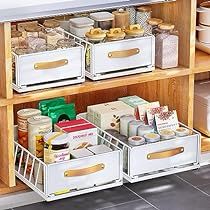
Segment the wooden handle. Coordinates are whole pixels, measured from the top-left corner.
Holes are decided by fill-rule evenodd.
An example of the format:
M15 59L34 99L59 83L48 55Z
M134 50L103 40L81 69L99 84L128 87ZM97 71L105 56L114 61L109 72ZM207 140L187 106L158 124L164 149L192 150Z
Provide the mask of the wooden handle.
M104 169L105 167L105 166L102 162L101 164L97 164L97 165L86 168L80 169L69 170L64 172L64 176L67 177L74 177L87 175L95 173Z
M161 159L172 157L176 155L180 154L184 152L184 147L181 147L177 148L170 150L160 152L152 153L148 154L147 157L148 160Z
M47 70L57 68L64 66L68 64L68 60L67 59L63 59L61 60L49 62L42 62L34 64L34 69L37 70Z
M140 53L140 49L139 48L136 48L127 50L121 51L117 51L109 52L108 55L109 58L124 58L136 55Z

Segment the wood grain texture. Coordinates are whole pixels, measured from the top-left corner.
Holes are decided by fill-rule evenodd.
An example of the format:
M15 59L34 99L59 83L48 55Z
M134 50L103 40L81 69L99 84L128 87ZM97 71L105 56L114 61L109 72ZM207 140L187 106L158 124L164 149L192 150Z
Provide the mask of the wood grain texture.
M195 59L195 68L193 70L194 73L200 73L209 72L210 70L210 55L206 53L199 50L196 50Z
M11 187L15 186L15 179L14 160L14 134L13 127L14 123L13 116L13 105L8 105L8 106L0 108L0 117L1 121L0 126L0 146L1 150L0 155L0 180L4 182L6 184Z
M195 74L195 81L203 80L210 79L210 70L209 72L201 73L199 73Z

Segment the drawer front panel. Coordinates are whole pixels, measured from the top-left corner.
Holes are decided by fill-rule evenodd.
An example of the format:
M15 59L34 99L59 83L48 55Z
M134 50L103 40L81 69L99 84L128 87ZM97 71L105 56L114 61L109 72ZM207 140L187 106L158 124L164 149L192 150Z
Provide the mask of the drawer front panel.
M152 57L153 53L153 48L152 44L153 42L153 38L151 37L144 37L142 38L134 39L112 42L111 42L104 44L99 45L95 45L95 51L93 57L93 64L95 68L95 72L91 72L96 74L99 73L103 73L110 72L118 70L128 69L133 68L147 66L152 65L153 61Z
M196 163L198 156L198 146L199 142L197 136L191 136L185 137L180 139L164 141L152 144L150 144L134 148L131 150L130 163L130 170L131 176L141 175L141 174L154 172L160 170L162 170L187 164Z
M120 151L114 151L112 152L80 159L70 160L70 161L57 164L49 165L47 172L46 178L47 184L46 191L47 195L61 192L66 190L70 190L77 189L77 190L104 184L111 182L120 178Z
M17 85L21 86L22 85L29 85L48 82L71 78L78 77L82 75L83 63L82 65L83 55L83 48L78 47L73 49L68 49L53 51L46 52L29 55L20 56L17 61Z

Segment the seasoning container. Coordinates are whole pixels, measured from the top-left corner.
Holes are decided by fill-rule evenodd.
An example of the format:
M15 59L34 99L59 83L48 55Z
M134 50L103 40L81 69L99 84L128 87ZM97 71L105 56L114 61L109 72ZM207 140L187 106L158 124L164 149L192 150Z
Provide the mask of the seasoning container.
M16 31L12 31L11 36L11 44L13 49L16 48L20 47L21 40L22 34L22 32Z
M92 13L90 14L90 18L94 20L95 22L94 27L97 28L101 28L103 30L110 30L108 29L112 28L112 23L114 19L114 15L108 12L95 12L97 13Z
M135 120L135 117L132 115L124 115L120 117L120 134L127 136L128 136L128 129L129 131L128 127L129 123L130 122Z
M107 152L112 152L112 149L107 146L103 144L99 145L97 145L89 147L87 149L96 155L98 154L109 153Z
M127 37L132 37L130 38L135 37L139 37L144 35L144 29L142 28L141 27L139 24L134 24L136 25L130 25L129 27L125 29L125 34L126 32Z
M39 116L41 115L41 111L37 109L33 109L29 108L30 109L23 109L18 111L17 114L18 133L18 143L24 147L24 148L28 149L28 119L35 116Z
M86 34L87 39L91 42L96 43L98 43L104 40L106 36L106 33L104 31L103 32L101 28L96 28L92 29L88 32Z
M75 159L82 158L90 156L93 156L94 154L92 152L85 148L80 148L82 149L79 149L71 151L71 157Z
M149 18L147 22L152 28L152 34L155 35L156 35L158 27L159 24L163 23L163 20L162 19L154 18L150 18L150 20Z
M50 164L48 163L53 163L65 161L70 159L69 147L69 143L68 134L66 134L58 132L54 132L44 136L44 162Z
M32 37L36 38L40 37L40 36L42 32L42 28L40 26L36 25L27 25L25 28L26 33L26 37Z
M180 127L176 129L175 132L177 137L184 137L190 135L190 130L186 128L182 127Z
M138 131L137 132L138 136L144 136L145 134L154 133L154 128L152 126L146 125L142 125L138 127Z
M144 29L145 33L151 34L152 32L152 27L148 22L149 19L151 18L152 8L148 6L142 6L137 8L136 19L136 23L139 24L140 24L140 26Z
M56 49L53 45L48 44L45 44L41 45L37 45L35 49L36 52L43 52L48 51L52 51Z
M178 66L178 49L179 39L177 35L173 32L175 26L171 24L163 23L158 26L159 29L157 33L155 41L156 41L155 52L155 62L156 66L162 69L173 68Z
M145 124L143 123L145 122L143 122L139 120L132 120L134 121L130 121L128 127L128 131L129 137L136 136L137 136L138 130L139 127Z
M106 34L109 41L113 41L120 40L124 39L126 34L125 33L121 28L111 28L107 34Z
M160 135L155 133L147 133L149 134L145 134L144 137L146 141L146 142L150 143L154 143L160 141Z
M136 12L137 14L135 7L129 7L125 9L127 10L125 11L129 12L129 23L131 24L135 24L136 22Z
M64 38L65 39L61 39L57 41L57 49L64 49L74 47L76 44L74 39L70 39Z
M175 136L176 136L174 131L171 129L163 129L165 130L161 130L159 133L161 137L162 140L167 140L175 138Z
M75 35L79 37L85 37L85 34L91 30L92 28L93 30L94 23L95 22L91 19L87 17L80 17L78 18L74 18L70 19L70 32Z
M47 44L56 46L56 45L58 41L59 40L64 38L64 33L61 29L60 27L60 23L58 21L54 20L46 20L43 25L44 25L45 29L44 32L46 33L42 36L46 39Z
M46 45L46 40L42 38L37 37L39 38L33 37L27 37L26 40L29 47L30 48L34 49L35 51L36 48L40 48L44 45Z
M127 28L130 24L130 21L129 12L124 10L125 9L120 9L111 13L114 15L113 25L111 26L114 28L119 28L123 29Z
M28 119L28 148L30 152L34 155L39 158L43 158L44 154L44 136L47 134L52 132L52 119L46 116L35 116Z
M145 138L144 138L140 136L132 136L134 137L130 137L128 140L129 144L134 145L132 146L137 146L145 144Z

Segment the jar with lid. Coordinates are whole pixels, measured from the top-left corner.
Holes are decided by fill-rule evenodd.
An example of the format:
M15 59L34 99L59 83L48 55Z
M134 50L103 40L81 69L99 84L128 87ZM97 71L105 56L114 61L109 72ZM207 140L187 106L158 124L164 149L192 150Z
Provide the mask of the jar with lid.
M145 33L151 34L152 32L152 27L148 22L148 21L151 17L152 12L152 8L148 6L142 6L137 8L136 19L136 23L139 24L140 24L140 26L144 29Z
M155 55L156 59L156 66L162 69L173 68L178 66L178 50L179 38L176 32L174 32L174 25L165 23L163 23L158 26L158 28L156 38Z
M44 136L44 162L50 164L48 163L53 163L65 161L70 159L69 143L68 134L57 132L53 132Z
M153 35L156 35L158 27L159 24L163 23L163 20L162 19L154 18L150 18L150 20L149 18L147 22L151 27L151 31Z
M114 15L114 18L112 27L115 28L119 28L123 29L127 28L130 24L130 19L129 12L123 9L120 9L111 13Z
M58 21L54 20L46 20L43 24L45 28L44 30L44 34L42 34L43 38L45 38L47 43L47 44L56 46L56 45L58 41L59 40L64 38L64 33L63 29L60 28L60 23Z
M88 32L86 34L87 39L91 42L94 43L98 43L102 42L105 38L106 37L106 33L100 28L95 28L93 29L92 29Z
M57 41L57 47L56 45L57 49L62 49L71 48L75 46L75 44L76 44L74 39L70 39L69 37L69 39L65 38L63 39L61 39Z
M95 22L95 23L94 27L97 28L101 28L103 30L108 30L112 27L112 23L114 19L114 15L108 12L98 12L96 13L92 13L90 14L90 18L94 20Z
M44 43L46 44L41 45L37 45L36 49L35 47L35 52L41 52L52 51L56 49L55 46L51 45Z
M42 30L42 28L40 26L36 25L27 25L25 28L26 33L26 37L32 37L36 38L40 37Z

